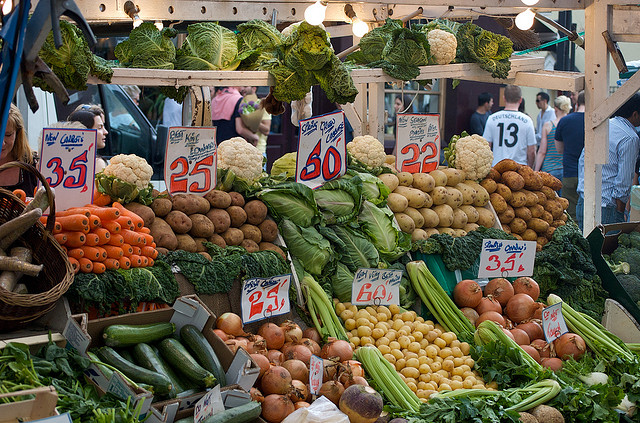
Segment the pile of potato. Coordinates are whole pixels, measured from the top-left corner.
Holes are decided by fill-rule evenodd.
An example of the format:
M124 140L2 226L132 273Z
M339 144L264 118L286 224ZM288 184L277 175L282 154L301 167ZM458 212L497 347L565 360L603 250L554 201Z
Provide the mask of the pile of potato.
M164 253L169 250L182 250L207 254L203 242L208 241L221 247L232 246L242 246L249 252L264 250L274 250L284 255L281 249L272 243L278 236L278 225L267 216L267 208L261 200L253 200L246 202L241 193L212 190L203 197L193 194L179 194L171 196L157 196L147 209L144 213L150 213L155 217L149 227L159 252Z
M565 212L569 204L568 200L558 196L556 192L562 188L562 182L546 172L536 172L526 165L521 165L510 159L505 159L496 164L485 179L480 183L490 194L490 201L498 216L504 231L510 233L518 239L532 241L536 241L538 251L550 240L556 228L566 223L567 219Z
M379 177L392 192L388 197L387 204L394 213L400 227L405 232L411 234L413 240L426 239L433 234L444 233L457 237L466 235L470 231L475 230L478 226L493 227L495 223L494 213L487 206L490 196L486 189L476 182L471 180L465 180L464 172L453 168L441 168L428 173L419 173L413 174L406 172L380 174Z

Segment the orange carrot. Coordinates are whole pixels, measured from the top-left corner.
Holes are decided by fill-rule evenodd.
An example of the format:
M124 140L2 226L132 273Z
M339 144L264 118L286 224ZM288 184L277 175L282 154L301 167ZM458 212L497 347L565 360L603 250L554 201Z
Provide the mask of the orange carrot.
M154 265L154 259L150 258L152 257L147 257L148 261L148 267L150 267Z
M133 254L134 255L141 255L141 248L137 246L132 246Z
M86 234L86 240L84 245L89 246L96 246L99 244L100 238L96 233L92 232Z
M124 244L124 240L121 234L112 234L107 244L117 246L121 246Z
M63 230L68 231L82 231L89 226L89 220L86 216L82 215L71 215L69 216L64 216L56 217L56 222L59 222L62 226Z
M108 258L104 261L104 265L105 265L107 269L118 269L120 266L120 264L118 260L113 258Z
M152 236L148 234L140 233L140 234L144 239L144 245L148 246L152 246L150 245L153 244L153 238Z
M97 190L94 190L93 200L93 204L97 205L98 206L108 206L111 202L111 198L109 195L101 193Z
M136 228L135 227L131 218L127 216L122 216L122 215L116 219L114 220L124 229L134 230Z
M56 211L56 217L78 215L80 214L86 216L87 218L90 216L91 212L86 208L77 207L73 207L63 211Z
M95 247L97 248L99 253L99 258L96 260L101 262L107 259L108 257L105 247L108 245L104 245L103 246L99 246Z
M129 269L131 266L131 262L129 258L127 257L122 257L119 259L120 267L120 268L125 269Z
M99 261L100 256L100 251L95 247L89 246L85 246L78 248L83 251L84 255L84 257L89 259L93 261Z
M111 235L110 231L108 229L102 228L97 228L92 232L99 236L99 240L98 245L102 245L107 244L110 239Z
M138 229L144 227L144 222L142 218L138 215L130 210L126 209L123 205L117 202L113 202L113 207L117 208L120 212L122 216L125 216L130 217L136 229Z
M122 247L124 254L125 257L127 257L133 254L133 249L131 245L127 243L125 243L120 247Z
M121 233L123 237L125 242L132 245L139 245L143 243L143 239L145 239L140 234L134 231L125 229Z
M121 231L121 225L117 222L113 220L109 220L109 221L102 220L101 224L103 228L107 229L110 233L115 234L120 233Z
M152 242L152 243L148 245L154 248L158 247L157 246L155 242Z
M101 220L98 216L94 215L90 215L89 219L89 223L90 229L93 229L101 226Z
M74 274L76 274L78 273L80 269L80 265L78 261L74 258L70 257L68 259L71 265L74 272Z
M54 221L54 227L52 231L52 232L54 235L63 232L61 225L58 228Z
M54 234L62 231L62 225L57 221L54 222L53 232ZM46 226L47 222L47 216L41 216L39 219L42 224Z
M143 256L149 257L154 259L156 258L158 253L156 249L152 247L148 246L145 246L141 248L141 252Z
M106 245L103 247L106 251L108 259L109 258L113 258L117 259L121 258L124 254L123 248L119 246L110 245Z
M22 202L25 202L26 200L26 194L24 190L20 189L15 189L14 191L13 189L13 194L19 198Z
M53 235L56 240L59 244L63 244L67 241L67 237L65 234L59 233Z
M67 251L67 255L76 259L79 259L84 257L84 251L80 248L72 248Z
M109 220L113 220L117 219L120 215L119 209L112 207L101 207L91 204L84 207L88 208L91 212L91 214L97 215L102 221Z
M93 264L91 260L84 258L83 258L78 259L78 260L80 267L80 271L84 273L90 273L93 269Z
M142 265L142 256L133 254L129 258L131 261L131 267L141 267Z
M75 248L84 245L86 238L85 234L81 232L77 231L66 231L61 233L66 235L67 239L65 245L69 248Z
M105 272L106 271L106 267L103 263L99 262L93 262L93 273L100 274Z
M148 257L144 256L140 256L142 260L142 264L141 267L147 267L148 265Z
M144 234L150 234L150 229L148 227L144 226L138 230L140 232Z

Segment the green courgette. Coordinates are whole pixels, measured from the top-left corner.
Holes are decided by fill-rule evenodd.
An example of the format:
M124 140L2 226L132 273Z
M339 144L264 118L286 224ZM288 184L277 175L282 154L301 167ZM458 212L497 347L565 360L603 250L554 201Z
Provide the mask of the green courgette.
M179 392L186 390L180 383L179 379L174 371L152 348L152 347L145 343L139 343L133 349L133 355L136 363L147 369L161 374L169 378L172 384L172 388L168 396L171 398L175 398Z
M174 423L194 423L194 417L192 416L175 421Z
M108 346L113 347L125 347L135 345L139 343L148 343L160 340L175 333L175 324L164 322L144 325L112 325L105 328L103 332L104 343Z
M129 361L133 363L135 363L135 360L130 349L120 348L117 351L124 359Z
M221 364L211 345L200 331L194 326L189 324L182 327L180 331L181 338L184 344L190 352L191 351L202 367L214 374L214 375L221 386L226 386L226 376Z
M260 416L262 410L260 402L251 401L238 407L231 408L216 414L204 420L203 423L248 423Z
M125 375L135 381L147 384L153 386L155 393L163 395L168 394L172 388L172 384L168 377L153 371L148 370L133 363L125 359L111 347L102 347L97 350L97 354L99 358L106 363L115 367Z
M162 357L172 366L189 379L196 382L200 385L208 388L216 385L216 378L212 373L200 366L194 358L179 341L173 338L165 338L158 344L158 348Z

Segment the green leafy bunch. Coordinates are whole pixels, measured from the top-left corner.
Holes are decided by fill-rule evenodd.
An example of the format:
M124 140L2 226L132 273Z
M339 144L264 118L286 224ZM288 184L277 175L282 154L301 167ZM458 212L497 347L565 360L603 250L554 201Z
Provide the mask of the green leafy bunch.
M156 69L174 69L174 62L176 55L176 49L172 40L177 34L177 30L167 27L160 31L152 22L145 22L133 29L128 39L121 42L116 46L114 53L121 66L126 67Z
M109 195L113 201L116 201L125 204L135 201L148 206L153 200L152 196L153 186L150 182L146 188L140 189L135 185L131 183L114 176L105 174L104 172L100 172L95 175L95 180L96 186L99 192Z
M458 40L457 59L462 62L475 62L483 69L491 73L492 77L497 78L506 79L511 68L510 62L509 58L513 52L513 43L509 38L483 29L475 24L469 22L461 25L456 34Z

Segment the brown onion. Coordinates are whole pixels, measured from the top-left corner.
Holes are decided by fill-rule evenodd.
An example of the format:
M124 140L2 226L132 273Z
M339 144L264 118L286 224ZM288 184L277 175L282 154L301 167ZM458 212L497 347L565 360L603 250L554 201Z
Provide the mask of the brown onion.
M236 352L238 348L244 348L246 351L247 349L248 340L245 338L238 338L234 339L231 339L226 341L225 343L234 354Z
M294 345L294 343L292 342L285 342L283 346L280 348L279 349L284 355L288 354L291 349Z
M258 331L258 335L262 336L266 342L267 348L270 349L280 349L284 345L285 341L284 331L280 327L273 323L265 323L260 327Z
M516 294L520 293L524 293L528 295L536 302L540 294L540 289L538 283L533 279L529 277L520 277L515 279L513 283L514 293Z
M523 330L518 328L514 328L510 331L514 338L514 339L518 345L528 345L530 344L530 340L528 334Z
M353 360L348 360L348 361L341 363L348 368L353 375L355 378L355 376L359 376L364 377L364 370L361 363L359 361Z
M334 380L323 383L321 387L318 396L324 396L338 406L341 395L344 391L344 386L339 382Z
M296 402L294 405L296 410L302 408L306 408L310 406L311 405L307 402L301 401L300 402Z
M487 320L491 320L503 327L504 327L506 323L504 318L501 314L494 311L489 311L480 315L478 319L476 321L476 327L483 321Z
M529 295L525 294L514 294L508 302L505 308L505 313L515 324L520 323L531 318L535 307L535 303Z
M336 375L339 364L332 360L324 359L323 362L323 382L326 382L333 379Z
M545 307L544 303L536 302L534 305L534 310L532 314L532 319L542 320L542 312Z
M287 417L287 416L295 411L295 407L292 401L287 396L283 395L272 394L266 396L262 404L262 417L270 423L279 423Z
M241 336L245 334L242 327L242 321L240 317L236 314L229 312L223 314L218 318L216 322L216 326L227 334L237 336Z
M552 349L552 344L547 343L544 339L536 339L531 342L530 345L538 350L541 359L554 357L555 353Z
M510 330L503 328L501 328L504 333L515 342L515 338L513 334L512 334Z
M521 348L533 358L536 362L540 363L541 359L539 354L537 350L533 347L529 345L522 345Z
M303 382L299 380L294 379L292 382L293 389L289 396L293 403L302 401L306 401L309 397L309 389L307 385Z
M266 371L270 368L270 364L268 358L265 356L261 354L252 354L250 355L254 362L258 365L260 369L259 378L261 378Z
M231 338L229 336L229 335L224 332L223 330L219 329L214 329L213 331L222 341L226 341Z
M485 285L484 293L486 297L490 296L497 300L503 308L507 304L510 299L514 294L514 289L512 284L507 279L503 278L495 278L490 280L486 286Z
M493 311L498 313L502 313L502 307L498 301L492 297L483 297L480 302L476 308L478 315L482 315L488 311Z
M257 388L253 387L250 389L250 393L252 400L257 402L261 403L264 401L264 397L260 391Z
M555 350L558 357L564 359L571 357L577 361L582 357L586 350L586 343L580 335L573 333L565 333L554 341Z
M369 386L369 385L365 378L360 376L354 376L353 379L353 383L356 384L365 386Z
M255 340L251 341L251 340L247 342L247 348L246 346L247 351L251 354L261 354L264 352L266 353L267 349L266 346L266 342L262 339L258 340Z
M284 330L285 341L289 342L293 342L297 343L300 342L303 336L303 332L301 328L294 322L290 320L284 322L279 326Z
M553 357L555 358L542 358L541 361L541 365L546 368L548 368L555 372L561 370L563 363L561 359L557 358Z
M474 309L469 307L464 307L460 309L461 311L470 322L471 322L474 326L476 321L479 316L478 312Z
M516 326L519 329L524 330L528 334L531 341L538 339L544 339L544 333L542 328L540 324L536 322L530 322L522 323Z
M302 344L297 344L292 347L286 354L285 352L285 357L287 360L292 359L296 359L301 361L307 365L309 365L312 353L310 349L306 346Z
M279 366L272 366L262 375L261 384L262 392L267 395L274 394L279 394L283 395L288 393L290 391L292 378L289 372L286 368Z
M278 350L268 350L266 355L270 363L271 363L275 365L279 365L283 362L285 361L284 355Z
M281 366L288 370L292 378L292 379L296 380L305 381L309 379L309 370L305 364L305 363L299 360L295 359L290 359L283 362Z
M314 341L319 344L322 342L322 338L317 329L315 328L308 328L303 331L303 338L308 338Z
M320 355L323 358L327 359L335 357L339 357L338 358L340 362L353 359L353 350L350 344L346 341L340 340L333 338L329 338L329 341L322 347Z
M320 347L319 343L310 338L302 338L301 343L308 347L312 352L312 354L319 355L321 351L321 347Z
M465 279L456 284L453 291L453 297L455 304L459 307L468 307L475 308L479 303L482 297L482 290L478 284L478 283L472 280Z

